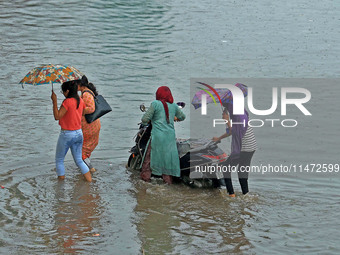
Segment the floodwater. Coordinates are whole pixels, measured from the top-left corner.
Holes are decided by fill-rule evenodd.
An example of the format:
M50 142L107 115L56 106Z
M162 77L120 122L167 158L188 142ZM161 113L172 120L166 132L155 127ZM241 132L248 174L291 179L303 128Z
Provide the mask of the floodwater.
M177 137L186 138L190 136L190 77L296 78L339 78L339 14L340 3L335 1L245 1L143 1L139 0L127 1L48 1L0 1L0 80L2 91L0 106L0 183L4 188L0 190L0 254L11 254L178 254L339 254L338 230L340 181L337 175L316 176L276 175L270 176L254 175L250 177L250 195L243 197L235 177L234 182L237 197L233 199L222 197L218 191L209 189L192 189L183 185L164 186L158 179L147 185L138 179L138 173L131 173L125 167L141 115L139 104L153 101L157 86L166 84L171 88L176 101L183 101L188 104L184 111L188 118L185 122L176 124ZM93 154L93 163L98 170L93 176L94 182L90 184L84 182L70 155L66 157L66 179L62 182L56 181L54 154L59 132L58 123L53 119L49 85L34 87L26 85L23 90L18 83L31 68L46 63L72 65L85 73L112 106L113 112L103 117L100 143ZM339 163L338 151L339 87L333 86L318 90L314 85L311 89L315 105L327 105L325 115L320 108L311 106L316 118L304 121L296 130L283 132L284 129L255 129L260 150L254 154L253 164L272 162L331 163ZM59 92L59 84L54 84L60 106L63 97ZM225 150L229 148L227 141L220 146Z

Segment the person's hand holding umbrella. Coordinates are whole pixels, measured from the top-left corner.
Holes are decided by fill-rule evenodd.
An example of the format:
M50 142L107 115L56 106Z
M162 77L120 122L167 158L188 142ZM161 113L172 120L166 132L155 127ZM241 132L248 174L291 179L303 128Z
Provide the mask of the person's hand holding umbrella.
M57 96L52 89L51 99L54 105L54 103L57 103Z
M52 98L53 108L53 113L55 120L59 120L60 119L64 116L67 111L65 108L66 107L61 106L59 110L58 111L57 100L57 96L52 89L51 100ZM62 93L64 94L64 95L69 92L67 91Z

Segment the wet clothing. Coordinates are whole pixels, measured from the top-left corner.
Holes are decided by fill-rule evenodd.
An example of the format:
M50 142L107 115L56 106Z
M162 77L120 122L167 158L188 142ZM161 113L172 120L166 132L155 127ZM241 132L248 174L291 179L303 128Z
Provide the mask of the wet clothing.
M82 159L81 156L83 140L82 130L81 129L77 130L61 130L57 144L55 157L57 173L58 176L64 176L65 172L64 159L69 149L71 149L72 155L74 160L76 164L80 169L82 174L88 173L89 169Z
M151 145L150 142L145 153L144 160L142 166L141 174L140 175L142 180L149 182L151 179L152 171L151 173L150 164L150 157L151 149ZM162 177L164 182L168 184L172 184L172 176L163 174Z
M227 161L224 163L227 167L228 165L233 166L237 166L238 164L238 175L239 181L242 191L243 195L249 192L248 185L248 179L249 171L245 171L246 167L250 167L252 157L255 151L249 152L247 152L241 151L239 158L236 159L228 158ZM228 171L224 173L226 187L229 194L234 194L234 191L231 178L231 172Z
M81 119L84 108L85 110L85 105L83 100L81 98L78 108L77 107L78 101L74 98L67 98L63 101L62 105L67 111L63 117L59 120L59 124L63 130L76 130L81 129Z
M87 158L90 158L91 154L98 144L99 142L99 136L101 125L99 118L91 123L87 123L85 116L82 116L81 122L81 126L83 134L84 139L82 151L82 156L83 160ZM85 114L90 114L94 112L95 110L95 106L94 97L91 93L91 92L85 90L82 94L82 97L84 101L85 105Z
M142 180L149 182L152 174L150 167L150 162L151 144L149 143L146 149L143 162L142 164L141 173L140 175Z
M177 104L171 103L166 102L168 110L169 118L169 124L167 121L166 112L162 102L158 100L154 100L151 104L150 108L148 110L144 115L142 119L143 124L147 124L150 120L152 124L151 138L149 142L151 144L150 161L150 167L153 175L163 175L180 176L180 165L178 152L176 143L176 139L174 125L174 117L176 116L180 121L185 119L185 115L180 109Z

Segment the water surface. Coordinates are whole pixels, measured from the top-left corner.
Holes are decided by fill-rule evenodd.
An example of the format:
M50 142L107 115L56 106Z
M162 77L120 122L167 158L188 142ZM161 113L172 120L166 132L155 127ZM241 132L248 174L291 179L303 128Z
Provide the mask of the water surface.
M339 3L335 1L234 1L130 1L0 1L0 80L2 91L0 106L0 167L0 184L4 186L0 191L0 252L11 254L56 254L71 253L94 254L181 254L271 254L276 253L339 254L337 222L339 215L339 178L310 178L253 176L250 180L251 194L247 197L240 196L238 184L235 177L236 200L222 198L216 190L191 189L182 185L164 186L159 180L147 185L140 181L137 174L128 172L125 167L141 115L138 104L151 102L158 86L166 84L171 88L176 101L190 102L189 91L190 78L197 77L339 78ZM112 106L113 112L103 118L100 142L92 157L98 171L94 176L94 183L84 183L69 154L66 158L66 179L63 183L56 180L54 157L59 128L53 117L49 86L21 88L18 83L31 68L46 63L73 65L86 74ZM272 143L278 133L258 131L257 138L262 145L254 157L254 163L266 161L270 155L271 160L290 160L299 154L305 161L309 160L306 143L316 136L325 137L325 141L333 140L328 136L339 133L336 125L332 132L306 128L307 134L299 133L302 140L294 144L293 151L289 143L281 143L280 153L273 153L278 147ZM189 120L176 126L177 137L189 138ZM320 155L327 155L327 145L318 140ZM339 90L329 94L325 91L322 98L329 96L330 102L339 95ZM190 106L183 110L190 119ZM335 160L333 150L328 159ZM336 103L331 110L335 112L338 108ZM59 105L63 96L58 94ZM59 91L59 85L55 85L55 91ZM335 143L337 136L332 136Z

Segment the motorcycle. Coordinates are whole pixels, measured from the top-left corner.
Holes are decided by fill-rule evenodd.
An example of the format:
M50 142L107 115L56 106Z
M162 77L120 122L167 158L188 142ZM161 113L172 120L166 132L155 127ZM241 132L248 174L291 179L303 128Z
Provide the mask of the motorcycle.
M226 160L228 156L222 149L218 147L218 143L211 140L201 139L177 139L176 142L180 160L180 164L181 174L179 178L173 180L175 181L182 182L190 187L203 188L224 186L223 175L221 172L215 171L196 171L199 169L209 169L209 167L213 167ZM130 154L127 165L131 169L140 171L142 167L142 161L146 148L148 142L151 136L152 124L150 123L146 125L138 122L139 129L135 137L135 145L129 150ZM146 112L146 108L143 104L139 106L142 112ZM186 103L180 102L178 104L180 108L184 107Z

